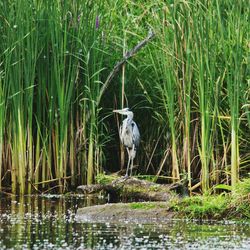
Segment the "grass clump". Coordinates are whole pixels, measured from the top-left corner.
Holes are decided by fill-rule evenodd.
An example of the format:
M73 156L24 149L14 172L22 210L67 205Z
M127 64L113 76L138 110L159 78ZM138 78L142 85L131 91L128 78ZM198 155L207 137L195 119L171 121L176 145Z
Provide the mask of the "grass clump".
M232 219L244 219L242 218L250 219L250 177L238 183L236 188L232 192L227 194L223 193L219 195L208 195L187 197L181 200L172 200L170 205L170 209L178 212L178 215L182 217L192 218L199 219L225 219L223 218Z
M238 197L244 198L249 197L250 193L250 178L245 178L247 179L243 179L241 182L240 181L237 185L235 189L234 196L236 198L240 198Z
M242 181L238 183L233 193L232 194L232 200L230 206L230 215L233 217L246 218L250 219L250 178L246 178L248 179L243 179Z
M113 181L119 177L115 175L106 175L102 173L99 173L96 177L96 181L98 184L102 184L104 185L109 184Z
M219 218L224 214L228 207L228 200L226 196L224 195L219 195L215 196L199 196L187 197L182 200L174 200L171 206L171 209L178 212L180 216L184 217L202 219L214 219Z

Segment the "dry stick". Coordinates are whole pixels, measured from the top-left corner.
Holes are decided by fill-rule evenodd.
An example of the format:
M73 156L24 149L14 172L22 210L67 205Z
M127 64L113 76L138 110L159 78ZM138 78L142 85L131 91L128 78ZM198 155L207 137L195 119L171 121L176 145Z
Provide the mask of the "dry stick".
M122 110L124 107L124 103L125 87L125 64L123 64L122 67ZM124 37L123 46L123 57L126 56L126 52L125 47L126 46L125 42L125 38Z
M116 64L113 69L110 73L103 85L100 91L100 92L99 96L97 100L97 106L98 106L103 95L109 84L113 78L119 70L122 65L125 64L128 59L132 57L142 48L155 36L155 33L150 30L148 36L143 40L136 45L132 50L128 51L122 59L122 60L117 63Z
M36 185L45 184L57 181L62 180L64 180L72 178L72 176L67 176L65 177L57 178L43 181L31 184L34 185Z
M191 187L189 190L192 191L194 190L200 186L201 186L201 182L198 182L198 183Z
M156 175L158 177L159 176L166 161L169 153L170 151L170 149L167 149L164 154L165 154L160 166ZM178 178L174 177L173 178L173 179L177 179L178 181Z
M146 168L146 172L148 172L149 167L152 161L152 159L154 155L155 151L157 147L161 137L164 131L164 129L163 129L158 138L155 145L150 157L149 161Z
M125 65L127 64L123 64L122 67L122 98L121 96L122 102L121 107L123 110L124 106L124 101L125 97L124 99L125 93ZM124 168L125 162L125 156L124 147L122 143L120 143L120 156L121 170L125 169ZM125 39L124 37L123 52L123 56L126 56L125 47Z

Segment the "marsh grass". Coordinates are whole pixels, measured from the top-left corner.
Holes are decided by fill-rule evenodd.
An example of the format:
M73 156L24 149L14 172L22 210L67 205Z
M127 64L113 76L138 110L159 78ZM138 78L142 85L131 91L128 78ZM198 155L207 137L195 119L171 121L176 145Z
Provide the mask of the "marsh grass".
M168 180L188 179L190 192L201 190L207 194L215 184L223 183L237 187L240 176L245 176L249 170L250 157L249 153L250 103L249 69L248 65L249 55L249 1L181 1L175 2L158 0L147 4L143 1L69 1L37 1L19 0L11 1L7 0L0 4L1 37L0 56L0 185L11 186L13 193L22 193L58 191L63 192L80 184L95 182L97 174L102 173L103 167L117 171L120 167L115 161L119 145L113 141L116 135L115 122L109 113L116 105L132 106L142 137L141 148L137 155L138 173L146 175L166 176ZM145 38L150 27L156 34L156 38L127 63L123 75L119 72L106 90L102 92L101 87L117 61L123 56L124 52L134 47L141 39Z
M246 19L249 8L244 1L237 3L230 1L223 3L219 1L209 1L205 3L201 1L188 2L184 1L165 6L159 11L152 10L152 15L154 19L153 25L156 29L158 38L148 50L150 63L146 61L145 65L152 63L151 78L145 81L142 89L148 94L148 103L154 111L157 123L165 130L165 136L170 130L170 137L168 145L161 140L161 145L166 148L162 152L171 151L172 175L173 180L178 176L173 173L177 161L181 177L188 176L190 191L192 191L192 183L194 179L200 178L200 185L204 193L209 192L210 187L221 182L231 180L232 185L236 187L239 177L240 167L245 161L241 160L246 148L249 148L249 140L243 138L248 125L241 117L246 117L248 112L244 112L241 107L248 107L249 97L245 98L249 90L249 72L246 67L247 43L249 35L249 30ZM164 152L161 160L168 166ZM246 174L249 164L247 168L242 168L242 173Z

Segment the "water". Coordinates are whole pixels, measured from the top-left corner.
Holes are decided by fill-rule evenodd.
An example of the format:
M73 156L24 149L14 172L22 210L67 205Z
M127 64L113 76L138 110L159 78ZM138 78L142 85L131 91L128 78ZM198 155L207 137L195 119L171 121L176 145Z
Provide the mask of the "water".
M222 222L224 223L206 222L202 224L195 221L173 220L160 224L119 223L113 224L108 222L104 223L87 223L79 221L74 217L78 207L99 203L103 203L106 201L93 199L80 196L70 196L66 197L58 196L30 196L19 198L0 198L0 249L89 249L191 249L250 249L250 223L244 223Z

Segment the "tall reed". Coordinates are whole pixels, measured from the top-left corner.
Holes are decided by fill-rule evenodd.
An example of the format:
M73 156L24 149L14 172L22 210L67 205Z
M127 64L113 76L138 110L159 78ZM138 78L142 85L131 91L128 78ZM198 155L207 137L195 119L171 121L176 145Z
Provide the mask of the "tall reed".
M1 82L1 109L5 104L4 98L9 99L9 106L0 112L2 117L7 110L12 132L11 136L5 138L12 149L11 174L13 191L22 193L31 192L31 187L45 188L46 184L51 182L56 183L61 192L65 191L67 184L67 178L71 179L74 186L82 177L85 181L84 175L88 175L88 183L92 183L94 175L101 165L101 150L98 145L101 137L98 133L98 108L95 102L99 95L100 75L103 67L101 58L103 58L101 32L97 26L97 20L102 12L102 5L97 5L87 1L84 6L81 1L60 3L47 1L43 4L23 0L3 3L1 15L5 22L4 28L4 37L1 49L3 61L4 78ZM75 152L79 148L87 148L87 166L85 170L83 165L79 171L74 161L78 157ZM84 129L87 137L80 140L84 145L76 146L75 141L76 133ZM3 95L9 85L11 91ZM77 114L78 121L75 120L74 113ZM1 119L1 128L3 128L2 123L5 119ZM96 154L97 149L100 155Z
M235 189L237 183L239 179L240 155L240 150L239 146L240 142L240 110L245 100L242 97L248 90L244 88L246 79L243 78L244 74L244 69L245 65L244 58L244 43L246 42L249 29L247 26L247 17L244 15L245 11L249 10L249 7L245 6L245 1L229 5L227 15L228 19L228 23L225 28L222 24L221 27L223 34L222 38L224 39L225 49L224 55L228 63L226 66L226 78L227 82L228 98L230 110L231 120L230 124L231 136L231 179L232 185ZM217 10L221 12L223 10Z
M3 85L3 80L4 76L3 71L0 71L0 189L1 191L2 183L2 172L4 172L3 156L4 154L4 129L6 124L5 123L5 119L7 102L6 98L7 94L7 89L5 85Z

